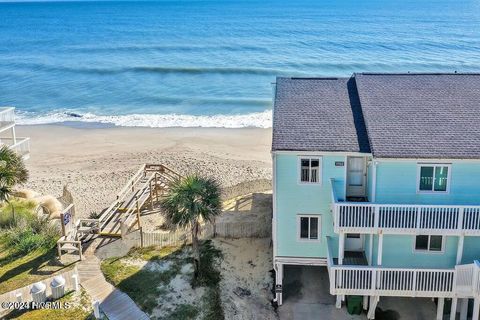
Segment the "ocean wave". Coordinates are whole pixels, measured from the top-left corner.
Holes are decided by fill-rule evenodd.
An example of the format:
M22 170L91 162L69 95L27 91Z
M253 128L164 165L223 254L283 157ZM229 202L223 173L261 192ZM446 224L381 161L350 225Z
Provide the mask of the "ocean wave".
M155 114L110 115L96 115L91 113L61 112L52 113L44 115L37 115L27 112L19 112L17 115L17 124L22 125L32 125L74 122L98 123L117 126L128 127L150 127L155 128L178 127L206 127L229 128L243 128L250 127L267 128L271 127L272 119L272 110L265 110L267 111L237 115L214 115L210 116L204 115L198 116L194 115L166 114L161 115Z
M245 67L209 67L169 66L141 66L119 67L74 67L57 65L53 65L37 63L17 63L13 64L16 68L24 68L38 71L79 73L104 75L113 74L111 75L126 73L145 73L168 74L174 73L181 74L226 74L237 75L241 74L260 75L270 76L287 75L302 75L296 72L285 70L267 68Z

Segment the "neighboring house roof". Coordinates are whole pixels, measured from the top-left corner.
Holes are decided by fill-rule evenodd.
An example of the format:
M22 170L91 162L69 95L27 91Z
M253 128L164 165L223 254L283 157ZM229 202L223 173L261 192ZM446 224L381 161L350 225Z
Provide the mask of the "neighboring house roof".
M369 152L368 142L354 83L348 78L277 78L273 122L273 140L272 147L273 151L284 150L309 151L328 151Z
M372 152L375 157L384 158L459 158L463 159L480 158L480 74L354 74L356 81Z
M335 80L317 79L278 78L274 110L273 137L272 150L370 152L377 158L474 159L480 159L480 74L378 74L360 73L348 78L340 78Z

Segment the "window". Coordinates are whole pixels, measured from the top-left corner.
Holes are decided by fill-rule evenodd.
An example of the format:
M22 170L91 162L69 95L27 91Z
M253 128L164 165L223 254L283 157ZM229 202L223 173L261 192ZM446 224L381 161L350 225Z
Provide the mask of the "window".
M419 165L419 177L418 192L448 192L450 172L450 165Z
M443 236L435 235L420 235L415 237L415 249L416 251L437 252L442 252L443 250Z
M300 240L319 240L320 227L319 222L319 217L317 216L299 216L299 236Z
M303 183L320 183L320 158L311 158L301 157L300 160L300 182Z

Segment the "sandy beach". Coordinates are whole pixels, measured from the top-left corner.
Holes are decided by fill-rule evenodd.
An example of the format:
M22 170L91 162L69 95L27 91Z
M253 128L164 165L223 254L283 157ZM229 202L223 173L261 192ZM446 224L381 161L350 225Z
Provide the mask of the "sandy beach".
M270 153L271 129L246 128L242 129L200 128L127 128L123 127L101 128L93 126L88 128L60 125L40 125L38 126L17 126L17 136L31 136L31 155L27 163L30 174L29 182L24 186L42 194L61 195L62 186L67 184L75 199L78 216L87 216L92 212L99 212L113 201L116 194L131 176L144 163L161 163L182 174L192 173L196 172L217 177L225 188L247 181L254 181L260 179L271 179L271 158Z

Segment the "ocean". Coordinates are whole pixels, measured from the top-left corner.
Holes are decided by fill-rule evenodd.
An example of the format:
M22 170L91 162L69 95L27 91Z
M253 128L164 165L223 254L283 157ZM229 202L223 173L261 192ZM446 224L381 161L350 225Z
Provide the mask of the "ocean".
M0 2L0 104L17 107L17 122L21 124L38 124L62 122L91 122L120 126L171 127L177 126L232 127L271 127L272 91L276 76L348 76L355 72L480 72L480 0L310 0L286 1L181 0L164 1Z

